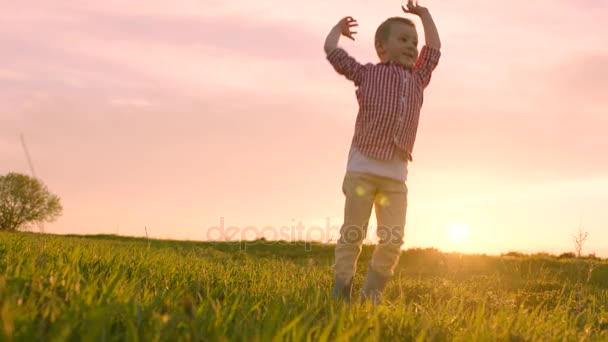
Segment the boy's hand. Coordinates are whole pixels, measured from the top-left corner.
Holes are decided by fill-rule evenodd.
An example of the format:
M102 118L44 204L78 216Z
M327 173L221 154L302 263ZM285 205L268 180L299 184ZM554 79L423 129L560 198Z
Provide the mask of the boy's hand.
M419 5L417 0L416 1L412 0L408 0L407 7L407 9L405 6L401 6L403 11L403 12L416 15L419 16L426 14L429 12L427 8Z
M352 27L357 27L358 25L357 21L353 18L349 16L344 18L336 25L340 28L340 30L342 35L349 38L354 41L355 40L353 35L357 33L358 32L352 31Z
M416 15L421 19L423 26L425 34L425 44L430 47L439 50L441 47L441 43L438 31L430 12L427 8L419 5L417 0L408 0L407 7L403 6L402 7L403 12Z
M356 39L352 36L358 32L352 31L352 28L358 26L358 24L356 20L349 16L342 19L332 28L325 41L324 48L326 54L329 54L337 48L339 39L342 35L354 41Z

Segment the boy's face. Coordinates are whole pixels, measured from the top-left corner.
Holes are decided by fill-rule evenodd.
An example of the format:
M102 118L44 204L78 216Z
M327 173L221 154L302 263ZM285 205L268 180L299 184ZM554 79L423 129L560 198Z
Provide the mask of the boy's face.
M391 28L389 36L386 41L381 41L377 43L377 47L378 53L382 62L392 62L405 66L403 67L411 68L417 59L418 55L418 35L415 27L401 22L395 22L391 24Z

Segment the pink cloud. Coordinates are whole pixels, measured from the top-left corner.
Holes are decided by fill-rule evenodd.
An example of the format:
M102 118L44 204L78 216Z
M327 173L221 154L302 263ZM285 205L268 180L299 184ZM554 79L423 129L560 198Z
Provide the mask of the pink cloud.
M28 79L29 77L25 74L24 73L13 70L7 69L0 69L0 80L9 81L24 81Z
M114 106L123 107L127 107L144 108L152 106L153 104L150 100L139 98L114 98L110 100L110 104Z

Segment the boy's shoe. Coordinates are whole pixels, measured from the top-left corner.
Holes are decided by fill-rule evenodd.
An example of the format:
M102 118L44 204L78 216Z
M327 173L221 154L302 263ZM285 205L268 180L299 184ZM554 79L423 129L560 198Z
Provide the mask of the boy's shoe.
M351 300L353 280L352 276L348 281L341 280L336 275L334 281L334 286L332 292L332 298L345 301L350 304Z
M378 305L381 301L382 297L382 293L386 285L390 278L379 273L373 270L370 265L363 286L361 290L361 301L364 302L369 300L374 305Z

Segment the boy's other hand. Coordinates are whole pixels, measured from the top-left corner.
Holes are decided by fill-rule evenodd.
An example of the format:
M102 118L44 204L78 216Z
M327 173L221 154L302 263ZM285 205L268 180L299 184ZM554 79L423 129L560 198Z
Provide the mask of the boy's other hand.
M351 30L358 25L357 21L349 16L342 19L332 28L325 41L324 48L325 51L328 55L338 47L338 42L342 35L354 41L355 40L353 35L358 32Z
M349 16L344 18L337 24L340 28L342 36L343 35L349 38L354 41L355 40L353 35L357 33L358 32L352 31L352 27L357 27L358 25L357 21L353 18Z
M420 16L424 14L428 13L428 9L425 7L419 5L417 0L416 1L412 0L408 0L407 7L407 9L405 6L401 6L403 11L403 12Z

